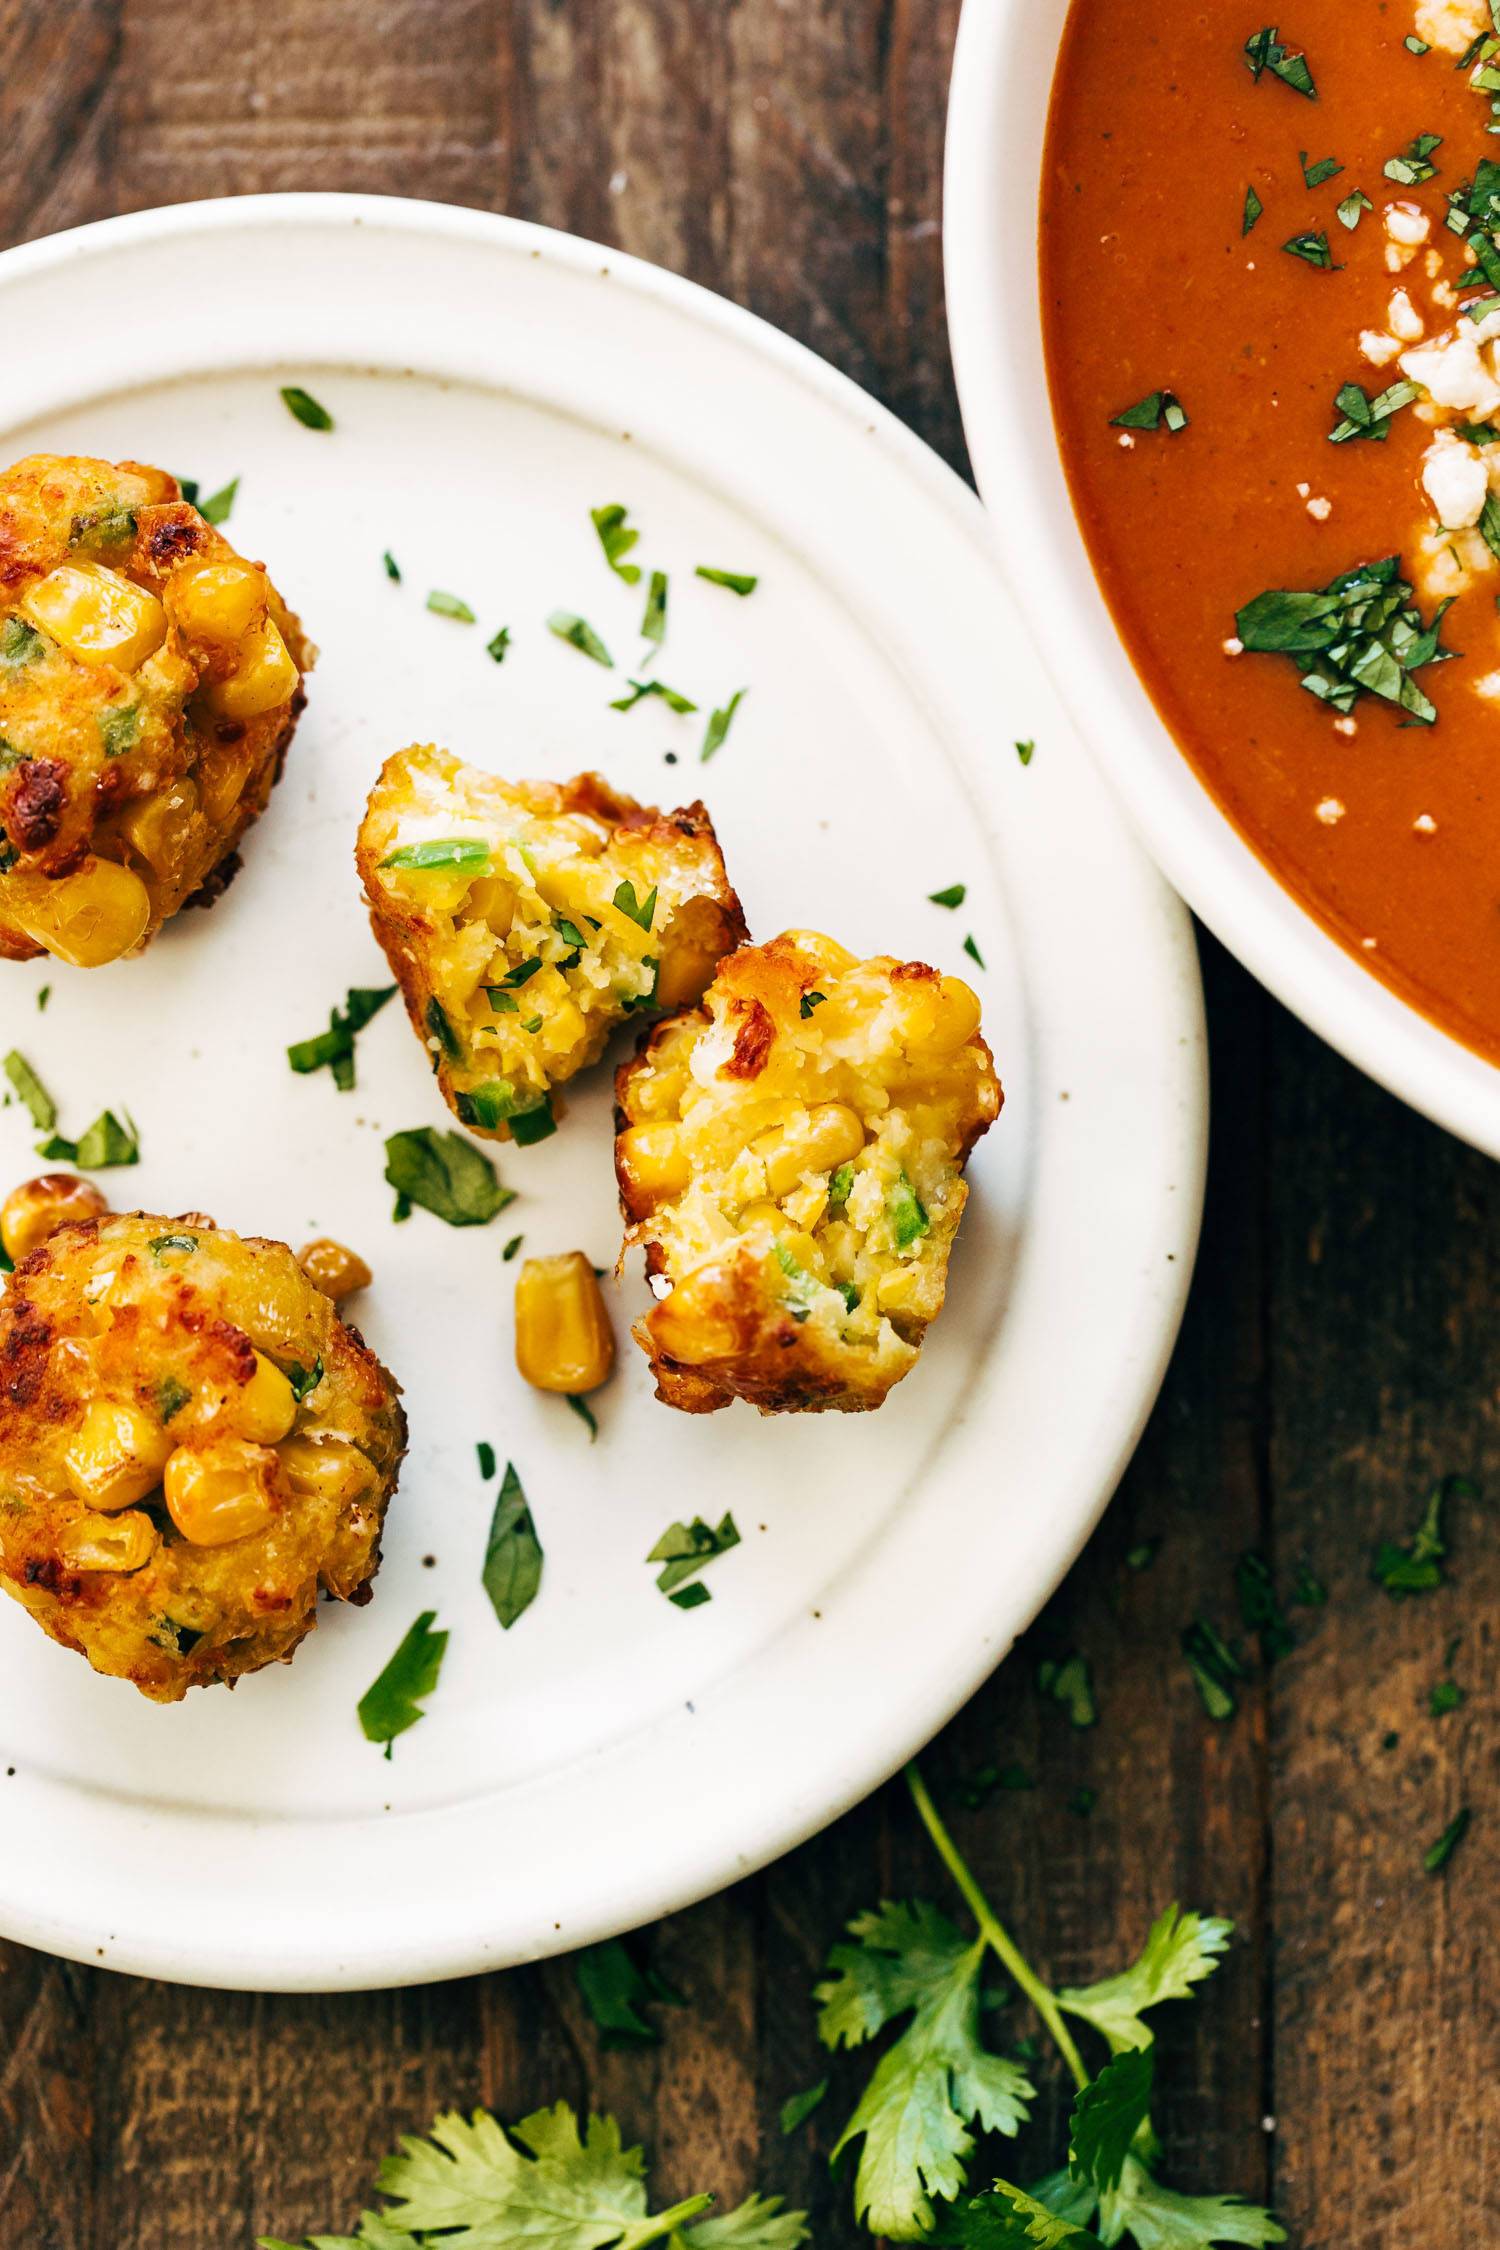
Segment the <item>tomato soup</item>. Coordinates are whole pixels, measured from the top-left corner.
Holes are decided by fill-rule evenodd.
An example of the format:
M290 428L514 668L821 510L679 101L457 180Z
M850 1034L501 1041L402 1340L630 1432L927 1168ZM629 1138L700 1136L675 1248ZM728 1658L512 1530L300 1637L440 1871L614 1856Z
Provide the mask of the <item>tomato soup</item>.
M1500 1062L1500 140L1500 49L1485 0L1297 1L1278 26L1198 0L1074 0L1054 89L1041 206L1041 281L1053 407L1075 506L1107 599L1144 683L1187 757L1246 839L1308 911L1398 993L1491 1060Z

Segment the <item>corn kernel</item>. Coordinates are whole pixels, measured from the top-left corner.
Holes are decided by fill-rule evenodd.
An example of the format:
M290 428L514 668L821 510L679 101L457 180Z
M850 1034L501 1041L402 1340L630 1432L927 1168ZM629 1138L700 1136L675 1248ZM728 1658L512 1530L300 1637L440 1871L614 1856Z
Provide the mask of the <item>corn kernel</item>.
M128 807L120 821L121 832L159 877L167 877L184 858L186 841L198 806L198 793L193 779L185 776L164 789L159 790Z
M59 1557L68 1568L82 1572L128 1574L140 1569L150 1559L158 1544L158 1532L148 1516L137 1511L115 1516L84 1514L63 1526L58 1537Z
M290 1381L266 1358L257 1351L255 1370L249 1380L230 1395L219 1418L219 1426L257 1445L273 1445L288 1434L296 1418L297 1401Z
M782 1211L777 1203L769 1201L758 1201L750 1205L743 1211L740 1221L740 1233L748 1233L763 1225L777 1232L784 1224Z
M96 1399L86 1408L80 1428L64 1454L64 1468L71 1489L79 1499L95 1511L111 1513L134 1505L159 1486L173 1443L162 1426L129 1402Z
M908 1310L932 1288L928 1272L918 1261L886 1270L875 1285L878 1308L883 1312Z
M269 618L253 629L241 641L237 669L226 679L209 683L204 691L210 708L222 717L241 721L256 717L291 699L301 677L278 628Z
M266 583L262 572L237 558L205 563L176 573L167 587L167 602L182 631L194 638L231 646L241 640L266 605Z
M857 1114L844 1104L831 1103L806 1111L783 1127L780 1132L754 1144L765 1162L768 1194L777 1198L787 1195L808 1172L827 1172L858 1155L864 1144L864 1128Z
M372 1279L371 1270L362 1258L332 1238L318 1238L305 1245L298 1255L298 1263L312 1284L335 1303L369 1286Z
M337 1440L298 1436L288 1439L279 1450L282 1468L294 1492L343 1506L353 1502L371 1489L376 1481L372 1463L353 1445Z
M263 1530L276 1513L273 1497L278 1469L277 1455L267 1447L230 1437L198 1450L179 1448L167 1459L163 1480L165 1501L178 1531L192 1544L210 1546L230 1543Z
M29 619L74 656L85 662L113 664L125 670L133 670L159 647L167 634L167 617L162 605L152 594L119 573L95 562L64 562L28 590L19 605Z
M848 969L855 964L855 955L829 936L814 930L798 929L785 933L786 941L799 951L812 957L826 972L835 973Z
M924 982L912 986L906 997L905 1034L909 1044L931 1054L951 1054L966 1043L979 1027L982 1008L978 997L963 979L944 975L935 986Z
M699 1364L733 1355L739 1344L737 1326L724 1305L719 1275L712 1269L704 1274L690 1274L678 1281L668 1296L659 1302L650 1316L650 1329L659 1350L670 1358L686 1364Z
M63 1225L99 1217L108 1211L107 1201L91 1182L70 1173L51 1173L20 1184L0 1206L0 1243L11 1260L16 1263Z
M226 822L243 794L255 762L254 751L216 745L205 757L197 773L204 815L215 828Z
M715 974L719 957L716 952L695 944L670 945L660 959L655 1003L664 1009L674 1009L698 1001Z
M676 1125L665 1122L631 1126L620 1137L617 1154L625 1177L632 1189L654 1203L683 1192L691 1180L691 1168Z
M515 1303L516 1361L523 1378L541 1390L576 1394L591 1391L606 1381L614 1364L615 1346L610 1321L592 1266L581 1251L556 1257L525 1260L516 1284Z
M71 873L48 881L9 909L12 918L33 941L70 966L89 967L104 965L132 951L145 935L150 920L151 900L144 883L133 871L110 859L90 859Z

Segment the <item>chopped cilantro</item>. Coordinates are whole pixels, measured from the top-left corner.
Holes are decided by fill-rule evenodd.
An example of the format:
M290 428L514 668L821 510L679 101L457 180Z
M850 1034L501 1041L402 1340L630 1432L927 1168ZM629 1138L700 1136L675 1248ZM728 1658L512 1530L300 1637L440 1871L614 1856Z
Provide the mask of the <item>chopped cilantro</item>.
M39 1131L49 1132L55 1124L57 1115L56 1105L31 1066L19 1052L13 1049L5 1055L3 1062L4 1072L18 1098L29 1111L33 1123Z
M1034 756L1036 746L1034 740L1017 741L1015 745L1019 761L1023 767L1030 765Z
M450 1132L440 1136L429 1127L399 1132L386 1140L385 1180L398 1194L453 1226L485 1225L514 1198L514 1191L503 1188L489 1159L459 1134Z
M0 627L0 663L11 669L17 669L34 661L42 655L45 645L41 634L19 617L9 616Z
M1436 1874L1445 1867L1470 1826L1472 1816L1470 1808L1463 1806L1423 1855L1423 1869L1430 1874Z
M168 1233L150 1240L148 1247L154 1259L159 1265L163 1262L168 1252L195 1253L199 1246L198 1237L185 1233Z
M652 570L640 630L642 638L659 646L664 642L667 628L668 574L658 570Z
M510 645L511 636L508 628L502 625L486 644L486 653L498 664L504 661Z
M1356 438L1386 439L1390 417L1419 397L1418 386L1402 379L1371 399L1358 383L1348 382L1336 393L1335 404L1342 418L1329 433L1330 442L1337 444Z
M385 573L390 581L398 584L402 582L402 574L399 566L391 551L387 550L383 552L382 560Z
M735 691L726 704L713 710L708 721L700 754L700 761L707 762L721 748L728 735L739 706L748 690L742 688Z
M481 1478L486 1481L496 1473L497 1457L494 1447L487 1441L477 1441L476 1452Z
M1037 1666L1037 1683L1041 1693L1062 1706L1067 1712L1071 1725L1076 1729L1087 1729L1098 1723L1098 1712L1089 1663L1083 1655L1074 1651L1063 1660L1045 1659Z
M1450 1499L1475 1497L1475 1489L1465 1477L1449 1477L1439 1481L1431 1490L1417 1526L1405 1542L1379 1541L1372 1565L1374 1579L1396 1600L1432 1591L1443 1583L1441 1560L1447 1551L1443 1531L1443 1513Z
M1127 429L1153 431L1164 425L1174 435L1187 426L1188 418L1176 396L1170 390L1160 389L1148 394L1141 400L1110 418L1110 425Z
M581 1996L606 2050L639 2049L659 2044L661 2033L642 2011L649 2004L682 2005L682 1995L653 1969L641 1967L627 1941L615 1938L582 1950L574 1958L574 1971Z
M516 1112L510 1119L512 1139L519 1146L533 1145L553 1135L557 1128L551 1105L551 1098L549 1094L530 1108Z
M296 1403L301 1404L322 1382L325 1371L322 1356L316 1356L310 1367L297 1362L288 1362L284 1370L292 1390Z
M1405 35L1403 44L1407 50L1415 56L1420 57L1426 55L1430 50L1429 44L1414 34Z
M121 1122L112 1111L105 1110L76 1142L57 1135L38 1145L38 1153L52 1161L69 1161L86 1170L133 1166L139 1161L139 1137L132 1121Z
M237 476L215 493L198 503L199 512L207 523L218 526L228 521L233 509L240 480Z
M502 980L502 986L508 990L515 990L524 985L542 969L545 964L539 956L533 956L517 963L508 970ZM493 988L490 988L494 1006Z
M117 757L129 751L138 739L141 717L140 706L133 704L107 707L97 715L97 725L105 757Z
M657 889L654 885L644 902L638 900L633 882L627 878L619 884L613 898L614 906L645 932L651 931L657 900Z
M627 523L628 509L621 504L608 504L589 511L609 567L628 584L636 584L642 575L640 566L623 560L637 544L641 534Z
M1362 189L1356 189L1340 201L1336 208L1336 216L1345 229L1352 232L1357 228L1364 212L1374 210L1373 202Z
M1346 714L1363 691L1396 705L1421 724L1431 724L1437 711L1411 676L1420 666L1446 660L1453 652L1440 648L1437 634L1449 603L1440 604L1429 627L1411 604L1412 587L1398 576L1399 557L1393 556L1343 572L1320 591L1280 590L1264 592L1236 613L1236 634L1248 651L1289 654L1298 662L1304 688L1339 712Z
M508 1240L502 1250L502 1262L511 1262L519 1251L524 1239L524 1235L518 1234Z
M818 2083L802 2092L789 2097L781 2106L779 2113L780 2130L783 2136L788 2136L800 2128L819 2106L828 2093L830 2081L825 2075Z
M699 707L694 701L659 680L641 681L631 678L625 695L611 702L610 708L623 712L631 711L642 700L651 697L658 697L665 701L672 712L679 714L695 712Z
M580 615L562 610L554 610L546 619L548 630L571 646L606 668L613 668L614 660L602 639Z
M453 593L441 590L434 590L428 593L425 606L432 613L457 621L472 624L477 622L476 614L468 604Z
M381 869L393 868L412 871L422 871L445 868L474 868L489 867L490 846L482 838L454 838L450 839L430 839L397 848L379 863Z
M1465 1700L1464 1690L1452 1678L1446 1678L1435 1683L1430 1691L1428 1707L1430 1716L1437 1717L1445 1715L1462 1706Z
M963 941L963 951L982 969L986 968L986 964L973 935L969 933Z
M589 1432L591 1442L597 1441L598 1425L597 1418L585 1397L580 1394L565 1394L566 1404L585 1425Z
M431 1039L450 1060L462 1058L464 1050L463 1042L440 1001L434 995L428 1002L424 1019Z
M1264 206L1252 185L1247 185L1243 205L1241 231L1242 237L1248 236L1263 213Z
M1325 232L1317 230L1307 230L1291 237L1280 246L1285 252L1319 270L1334 270L1334 263Z
M333 418L326 409L305 390L299 386L285 386L280 389L280 396L293 417L306 428L316 431L331 431L334 427Z
M158 1417L165 1427L189 1400L192 1394L188 1388L175 1378L167 1377L159 1383L156 1393L156 1405Z
M1258 83L1266 70L1307 99L1316 99L1316 88L1304 53L1290 50L1280 42L1277 27L1271 26L1256 32L1245 42L1244 55L1253 79Z
M1431 153L1441 145L1443 136L1425 132L1416 136L1401 154L1387 161L1383 167L1384 176L1397 184L1411 186L1422 184L1434 177L1438 168L1430 162Z
M751 595L758 585L757 575L735 573L711 566L696 566L695 576L710 583L727 589L741 597Z
M828 995L817 991L806 991L800 996L799 1007L800 1020L809 1020L818 1006L825 1004Z
M481 1577L483 1585L501 1627L508 1630L535 1600L542 1579L543 1552L525 1494L513 1464L508 1461L491 1520Z
M928 896L930 902L949 909L954 909L963 904L966 896L966 884L956 883Z
M384 1745L386 1758L391 1758L393 1741L425 1716L420 1704L435 1690L449 1637L447 1631L432 1632L436 1613L427 1610L418 1617L357 1707L358 1720L368 1741Z
M1231 1683L1248 1678L1244 1664L1213 1627L1200 1618L1185 1629L1181 1637L1181 1646L1207 1715L1215 1721L1226 1721L1234 1715L1238 1705Z
M1309 165L1306 151L1298 151L1306 188L1313 190L1341 172L1344 167L1331 156L1317 161Z
M294 1072L306 1075L325 1067L330 1068L336 1087L342 1091L352 1090L355 1082L355 1037L391 999L397 989L394 985L383 988L348 988L344 1012L331 1009L329 1029L305 1041L295 1043L287 1048L288 1063Z
M689 1592L687 1585L711 1561L741 1543L732 1513L725 1513L716 1528L697 1515L689 1523L675 1522L661 1535L645 1559L663 1565L656 1578L657 1588L664 1594L676 1600L679 1588ZM680 1601L679 1606L695 1606L709 1598L709 1589L701 1587L691 1604Z

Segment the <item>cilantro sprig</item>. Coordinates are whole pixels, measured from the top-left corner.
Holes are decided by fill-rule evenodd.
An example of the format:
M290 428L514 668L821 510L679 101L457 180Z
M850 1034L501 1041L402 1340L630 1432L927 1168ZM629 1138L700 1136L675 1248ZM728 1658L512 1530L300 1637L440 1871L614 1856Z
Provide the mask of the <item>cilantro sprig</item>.
M355 1083L355 1042L357 1035L392 998L397 988L393 985L385 988L349 988L344 1011L331 1010L328 1030L287 1047L287 1060L293 1072L309 1075L327 1066L339 1091L351 1090Z

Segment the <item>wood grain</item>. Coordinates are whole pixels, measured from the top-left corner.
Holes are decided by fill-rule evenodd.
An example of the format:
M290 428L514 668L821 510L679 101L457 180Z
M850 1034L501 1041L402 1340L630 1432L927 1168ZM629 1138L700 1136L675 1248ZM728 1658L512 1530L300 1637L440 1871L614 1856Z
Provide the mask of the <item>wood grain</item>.
M1449 1586L1399 1606L1369 1580L1373 1540L1408 1529L1430 1478L1460 1468L1496 1488L1496 1174L1353 1076L1207 944L1216 1126L1206 1231L1186 1327L1162 1400L1116 1506L1036 1629L925 1760L945 1802L982 1765L1018 1764L1038 1781L953 1818L983 1880L1045 1972L1078 1979L1121 1963L1171 1898L1235 1916L1238 1939L1206 1997L1167 2026L1159 2119L1175 2181L1276 2199L1302 2248L1463 2250L1496 2234L1496 1994L1495 1643L1500 1587L1492 1513L1456 1511ZM290 187L418 194L511 211L660 261L753 307L884 397L952 461L964 459L943 331L939 218L943 100L958 0L274 0L230 14L191 0L0 0L0 241L158 202ZM173 1991L0 1948L0 2241L34 2250L237 2250L256 2234L348 2225L394 2137L447 2105L486 2101L510 2117L554 2097L613 2108L650 2149L662 2194L763 2187L812 2210L820 2250L864 2242L826 2159L858 2086L847 2065L809 2126L783 2140L780 2103L824 2074L808 1992L845 1917L882 1895L922 1892L955 1907L896 1787L766 1873L641 1940L687 2004L661 2012L664 2044L645 2053L602 2053L567 1962L411 1993L289 2000ZM1233 1560L1253 1547L1286 1576L1305 1559L1332 1589L1326 1609L1296 1611L1297 1648L1247 1683L1232 1724L1205 1718L1177 1646L1192 1617L1234 1630ZM1036 1689L1038 1657L1078 1648L1094 1668L1101 1721L1080 1733ZM1014 2160L1023 2177L1057 2157L1065 2097L1049 2073L1038 2125ZM1423 1875L1420 1854L1461 1801L1476 1823L1444 1876ZM1428 1717L1429 1686L1449 1670L1469 1691L1460 1712ZM1145 1538L1162 1542L1147 1571L1124 1559Z

